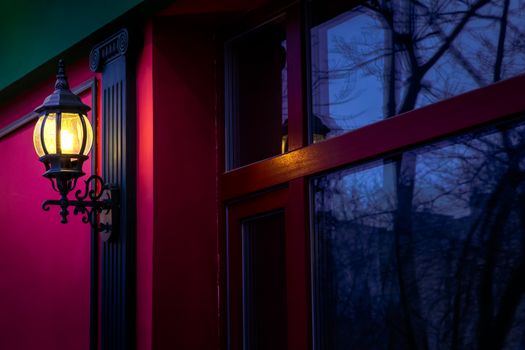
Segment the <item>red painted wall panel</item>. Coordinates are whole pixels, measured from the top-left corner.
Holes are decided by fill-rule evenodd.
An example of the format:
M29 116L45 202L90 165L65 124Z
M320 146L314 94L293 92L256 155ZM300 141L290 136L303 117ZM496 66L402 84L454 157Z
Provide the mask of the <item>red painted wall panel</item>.
M72 214L68 225L61 225L57 209L53 207L49 213L40 209L43 199L58 198L47 179L42 177L44 169L37 157L32 145L33 122L0 140L0 257L0 349L6 350L57 349L88 349L89 343L90 229ZM10 104L0 106L1 126L29 112L40 103L53 89L52 78L47 83L21 93L25 98L17 99ZM87 62L83 62L70 66L68 71L72 87L89 78ZM89 96L85 96L84 101L89 103ZM89 171L89 163L84 169Z
M162 18L155 21L153 31L154 151L154 194L155 198L154 217L153 342L153 349L213 349L218 347L217 256L217 180L215 110L216 103L215 78L215 45L212 33L197 25L182 24L172 19Z
M137 299L136 309L137 331L136 336L137 350L150 350L152 346L152 319L153 313L152 309L153 265L153 234L154 224L153 219L154 207L154 183L153 162L154 158L153 139L153 86L152 63L153 56L152 25L150 21L146 26L144 33L144 46L139 56L137 67L137 243L137 273L136 277L137 285L136 295Z

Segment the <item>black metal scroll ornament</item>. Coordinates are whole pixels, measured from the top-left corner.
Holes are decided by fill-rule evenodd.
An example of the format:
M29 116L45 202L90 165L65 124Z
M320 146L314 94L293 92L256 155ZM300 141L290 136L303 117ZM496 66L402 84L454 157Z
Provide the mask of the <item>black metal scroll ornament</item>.
M114 230L117 223L116 216L118 212L118 207L119 191L117 187L106 184L100 176L96 175L91 175L85 182L85 189L83 194L81 189L75 192L75 196L76 200L68 200L67 193L56 191L61 193L61 199L57 200L45 200L42 205L43 211L49 211L51 205L56 205L60 207L61 223L65 224L69 221L67 218L69 214L68 207L73 207L73 215L83 214L82 222L88 223L96 230L105 235L105 239L109 239L109 234Z

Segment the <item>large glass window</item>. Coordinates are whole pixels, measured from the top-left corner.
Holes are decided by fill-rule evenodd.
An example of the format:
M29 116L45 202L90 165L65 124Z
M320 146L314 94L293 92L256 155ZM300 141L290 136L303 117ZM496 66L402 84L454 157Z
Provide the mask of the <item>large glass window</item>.
M525 72L525 47L523 25L525 21L525 0L423 1L406 0L384 1L367 1L356 7L351 7L351 2L340 0L314 0L312 7L312 25L310 31L311 63L311 114L310 129L313 142L339 135L371 123L427 105Z
M370 349L525 349L525 237L525 119L514 118L525 110L525 100L520 97L525 80L525 52L522 25L525 21L525 0L414 1L410 0L378 1L311 0L296 2L283 10L284 16L226 43L226 119L228 171L220 175L220 199L227 209L228 344L232 349L285 346L296 349ZM275 208L285 208L286 224L277 236L264 220L275 220L260 213L276 213ZM278 48L287 58L280 64L261 56ZM271 14L253 17L256 23L280 11L269 8ZM286 151L288 131L292 153L278 156ZM272 285L275 290L258 290L260 286Z
M252 163L287 151L287 121L288 117L287 92L287 80L285 28L282 22L278 21L264 26L231 41L227 46L227 75L227 120L227 167L231 169Z
M313 207L313 272L314 334L316 349L525 349L525 187L525 123L514 122L421 147L386 159L316 177L312 181Z

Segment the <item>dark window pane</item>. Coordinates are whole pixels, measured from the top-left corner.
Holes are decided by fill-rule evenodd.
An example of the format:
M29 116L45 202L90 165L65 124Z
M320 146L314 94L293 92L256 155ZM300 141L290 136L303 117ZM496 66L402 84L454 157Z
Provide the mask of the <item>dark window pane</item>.
M525 20L525 0L504 0L444 1L424 0L368 1L361 6L350 8L349 1L336 1L316 0L312 10L313 24L311 31L312 118L311 122L312 138L314 142L341 134L388 117L412 110L525 72L525 45L523 27Z
M525 178L525 123L515 123L504 125L411 150L386 160L335 172L313 179L313 208L315 344L317 349L525 349Z
M286 301L285 248L285 228L284 213L281 211L263 216L244 221L242 226L243 232L243 303L244 349L248 350L269 349L286 349L287 344L286 327Z
M230 121L227 132L229 148L228 153L228 168L235 168L286 152L287 116L286 55L285 33L281 24L272 24L262 29L244 36L234 41L229 45L230 61L230 73L228 78L231 83L229 90L230 95L228 111Z

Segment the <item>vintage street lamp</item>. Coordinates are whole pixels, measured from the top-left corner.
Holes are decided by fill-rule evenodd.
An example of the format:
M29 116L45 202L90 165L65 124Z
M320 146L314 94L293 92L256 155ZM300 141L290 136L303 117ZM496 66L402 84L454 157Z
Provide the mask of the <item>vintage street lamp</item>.
M58 64L57 78L54 92L45 99L43 104L35 109L39 117L34 129L33 140L35 149L40 161L44 163L45 169L44 177L50 179L53 189L59 193L61 197L59 200L45 200L41 207L48 212L50 205L57 205L61 207L61 223L67 223L68 207L74 207L74 214L84 214L83 222L88 223L103 232L110 232L115 222L97 223L97 213L113 213L117 211L118 189L113 186L106 185L100 176L92 175L85 182L85 193L78 189L75 193L76 200L68 200L68 193L75 188L78 178L86 174L82 170L82 164L86 161L93 142L93 132L90 122L86 116L90 108L81 101L79 97L70 90L63 63L61 59ZM101 199L104 193L106 193L105 199Z

